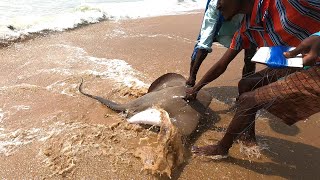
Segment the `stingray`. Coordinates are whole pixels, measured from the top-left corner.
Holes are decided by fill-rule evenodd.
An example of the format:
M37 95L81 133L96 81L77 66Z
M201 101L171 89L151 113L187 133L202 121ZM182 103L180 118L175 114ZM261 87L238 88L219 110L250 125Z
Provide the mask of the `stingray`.
M174 73L167 73L156 79L150 86L146 94L138 98L127 103L121 104L112 101L104 98L86 93L82 90L83 80L79 87L79 91L84 95L94 99L111 109L117 112L128 112L129 123L137 123L155 125L160 125L159 120L152 118L159 113L156 108L159 108L167 112L173 124L175 125L182 135L189 135L196 129L200 119L204 115L213 97L205 90L199 90L196 100L188 101L184 100L186 88L185 84L186 80L182 75Z

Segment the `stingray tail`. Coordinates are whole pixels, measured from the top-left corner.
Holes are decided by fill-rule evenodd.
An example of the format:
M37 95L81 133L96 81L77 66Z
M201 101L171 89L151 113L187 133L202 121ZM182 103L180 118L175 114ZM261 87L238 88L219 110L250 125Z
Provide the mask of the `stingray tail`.
M91 98L96 100L105 105L109 108L115 111L120 112L126 111L126 107L124 105L118 104L114 102L103 98L98 96L96 96L83 92L82 88L83 82L83 78L81 78L81 82L79 86L79 92L84 95Z

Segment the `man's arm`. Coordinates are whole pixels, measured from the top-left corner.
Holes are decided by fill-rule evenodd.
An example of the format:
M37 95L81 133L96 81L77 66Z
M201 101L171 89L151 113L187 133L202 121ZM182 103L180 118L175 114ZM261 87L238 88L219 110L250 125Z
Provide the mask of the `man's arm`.
M216 8L217 2L217 0L211 0L205 12L205 13L202 24L200 33L198 37L198 41L195 47L194 52L191 57L190 72L188 80L186 81L186 85L193 86L194 86L196 78L197 73L203 61L206 57L212 50L212 46L213 40L218 33L219 29L220 29L223 18L219 12Z
M217 63L214 64L199 82L192 88L188 88L186 91L186 99L190 100L196 98L196 95L199 90L206 85L217 78L224 73L227 68L229 64L236 56L241 50L237 50L231 49L229 48Z
M195 85L196 77L196 76L201 65L204 60L207 56L208 55L208 51L205 49L198 49L197 52L196 57L194 61L191 61L190 68L190 73L189 77L186 82L186 85L193 87Z

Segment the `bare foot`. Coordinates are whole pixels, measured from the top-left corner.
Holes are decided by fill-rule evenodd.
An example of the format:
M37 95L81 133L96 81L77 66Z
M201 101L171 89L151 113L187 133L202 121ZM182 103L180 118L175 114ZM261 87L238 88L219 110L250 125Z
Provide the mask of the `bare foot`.
M214 159L219 159L226 158L228 155L228 150L226 150L220 146L218 145L207 145L209 146L197 147L199 146L194 146L192 147L192 151L195 155L204 156L209 156L213 158Z

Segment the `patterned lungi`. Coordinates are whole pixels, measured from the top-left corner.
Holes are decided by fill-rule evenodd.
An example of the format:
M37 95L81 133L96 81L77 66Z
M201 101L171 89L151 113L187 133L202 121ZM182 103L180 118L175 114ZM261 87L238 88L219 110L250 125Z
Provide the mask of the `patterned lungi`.
M302 69L288 75L274 82L256 89L254 90L255 98L256 102L264 107L267 111L283 120L286 124L291 125L298 121L303 120L316 113L320 112L320 66L314 66L308 69ZM286 72L282 69L273 71L279 71L279 74Z

